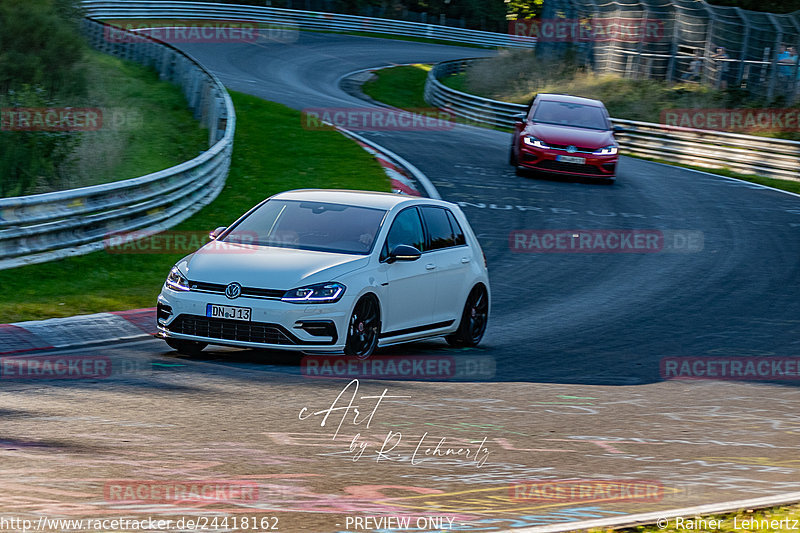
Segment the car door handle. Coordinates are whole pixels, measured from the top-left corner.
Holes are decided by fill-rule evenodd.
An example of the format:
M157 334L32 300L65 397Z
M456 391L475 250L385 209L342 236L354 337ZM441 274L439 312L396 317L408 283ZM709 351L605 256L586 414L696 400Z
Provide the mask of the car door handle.
M428 263L430 264L426 264L425 268L428 270L432 270L436 268L436 265L432 263Z
M466 257L462 257L461 262L464 263L468 263L470 262L470 258Z

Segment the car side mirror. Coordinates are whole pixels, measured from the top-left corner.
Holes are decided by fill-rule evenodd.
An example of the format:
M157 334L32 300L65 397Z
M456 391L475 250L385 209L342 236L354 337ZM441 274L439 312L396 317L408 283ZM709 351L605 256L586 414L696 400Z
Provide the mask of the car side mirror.
M209 237L211 240L215 240L228 228L226 227L217 227L216 229L209 233Z
M392 263L396 261L414 261L420 258L421 254L420 250L413 246L400 244L396 246L390 253L387 262Z
M519 113L512 115L512 119L517 123L522 123L526 122L527 117L527 113Z
M626 130L623 126L619 125L613 125L612 130L615 133L622 133L626 132Z

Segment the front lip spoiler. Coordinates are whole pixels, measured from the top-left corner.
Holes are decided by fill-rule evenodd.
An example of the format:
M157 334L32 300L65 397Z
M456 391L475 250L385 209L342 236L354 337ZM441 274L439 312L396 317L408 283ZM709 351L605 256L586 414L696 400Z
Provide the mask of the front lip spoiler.
M159 325L159 332L154 336L161 339L171 338L205 343L212 345L243 348L270 349L286 351L291 351L335 352L342 352L344 349L344 345L321 344L303 344L287 345L256 343L251 342L212 338L190 335L174 333L170 332L163 327Z
M556 170L542 168L535 166L531 166L523 162L519 162L518 165L526 169L540 172L548 174L563 175L601 179L612 179L616 177L616 173L602 174L587 174Z

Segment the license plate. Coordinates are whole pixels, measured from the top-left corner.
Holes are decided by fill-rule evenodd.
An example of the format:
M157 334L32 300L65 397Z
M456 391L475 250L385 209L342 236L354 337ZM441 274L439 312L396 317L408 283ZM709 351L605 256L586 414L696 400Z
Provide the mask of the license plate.
M206 313L207 317L249 321L251 320L251 308L228 306L221 305L207 304Z
M556 161L568 163L581 164L585 164L585 158L581 157L561 155L556 155Z

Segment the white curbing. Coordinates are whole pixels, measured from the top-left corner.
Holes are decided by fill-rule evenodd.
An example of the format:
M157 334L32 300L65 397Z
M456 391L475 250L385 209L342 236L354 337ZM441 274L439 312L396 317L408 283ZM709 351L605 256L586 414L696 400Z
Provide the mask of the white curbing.
M129 338L144 335L143 331L127 320L117 315L106 313L95 314L17 323L12 325L23 329L44 341L45 345L57 348L80 345L89 342L95 342L113 339Z
M155 332L155 309L140 309L128 311L101 313L35 321L28 321L0 325L0 355L8 356L27 352L61 348L76 347L92 344L149 337Z

